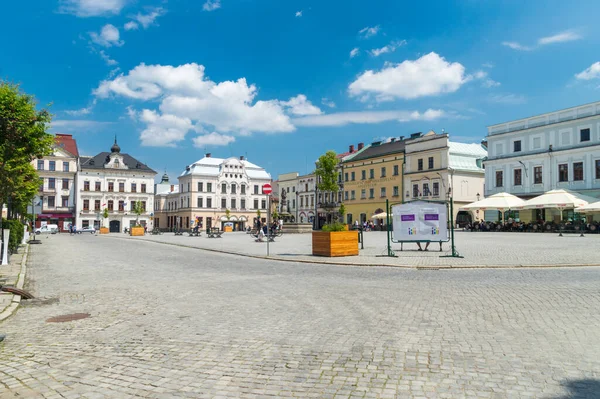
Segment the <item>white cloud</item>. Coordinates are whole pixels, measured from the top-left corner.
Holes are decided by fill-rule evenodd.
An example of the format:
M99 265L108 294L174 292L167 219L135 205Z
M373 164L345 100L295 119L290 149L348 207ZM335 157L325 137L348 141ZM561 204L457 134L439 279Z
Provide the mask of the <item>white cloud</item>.
M492 63L488 63L490 62L482 64L482 67L486 68L490 68L490 69L494 67L494 64Z
M110 56L106 54L104 50L101 50L98 52L101 58L105 61L108 66L113 66L118 64L119 63L115 60L110 58Z
M476 80L480 80L482 81L481 86L485 88L488 88L497 87L501 85L499 82L495 81L488 76L488 72L482 71L481 70L476 72L468 78Z
M380 30L380 26L378 24L377 26L371 27L366 27L360 30L359 33L364 39L377 35Z
M589 80L596 79L600 78L600 62L596 62L583 71L575 75L576 78L580 80Z
M488 98L488 101L493 103L515 105L522 104L526 103L526 99L523 95L509 94L496 94L498 95L493 95Z
M152 9L146 14L139 13L132 17L135 20L130 22L125 25L125 29L128 30L128 25L133 29L138 29L138 22L145 30L150 26L155 24L155 20L159 17L165 14L165 10L161 7L157 7ZM135 28L134 26L129 24L135 24Z
M107 24L102 27L101 31L99 34L95 32L91 32L90 35L92 41L97 44L104 47L121 46L124 44L124 41L120 40L120 34L118 28L111 24Z
M135 30L139 29L139 25L134 21L128 21L124 26L124 28L126 31Z
M315 116L310 116L293 119L293 123L297 126L313 126L330 127L345 126L349 124L374 124L391 121L403 122L416 121L428 121L438 119L447 116L446 112L442 110L429 109L424 112L400 110L390 111L374 111L346 112Z
M94 99L91 104L87 107L76 110L69 110L63 111L67 114L73 116L78 116L87 115L91 113L96 104L96 100Z
M302 17L303 13L303 11L297 11L295 14L296 17Z
M137 120L137 115L138 115L137 111L130 106L129 106L126 108L127 112L127 116L132 120Z
M336 106L336 104L331 100L327 98L322 98L321 103L321 104L326 106L330 108L335 108Z
M556 43L560 43L578 40L582 38L582 36L572 31L565 31L554 35L546 37L541 38L537 41L539 45L544 45Z
M288 101L284 101L280 102L281 105L288 108L288 112L294 115L300 116L309 115L318 115L323 114L321 110L310 102L305 95L299 94L298 96L290 98Z
M206 146L225 146L235 141L235 137L227 135L223 135L215 132L199 136L192 139L193 143L196 148L203 148Z
M79 17L105 16L112 15L118 15L122 9L128 2L128 0L60 0L60 6L59 11L64 13L73 14Z
M369 52L374 56L378 56L382 54L394 52L397 48L401 46L406 44L406 40L401 40L403 41L395 41L381 48L377 49L373 49Z
M504 41L506 42L502 42L502 45L506 46L512 49L522 51L529 51L533 49L530 47L524 46L517 42L510 42Z
M213 11L220 8L221 6L221 0L207 0L203 5L203 10L206 11Z
M353 58L357 56L358 54L359 56L360 51L358 47L354 48L353 48L350 53L350 58Z
M295 128L285 110L293 114L314 114L321 111L301 95L292 98L288 101L273 100L263 101L256 101L257 89L255 85L248 85L244 77L234 81L214 82L206 78L204 66L193 63L179 66L148 65L140 64L126 74L121 74L115 78L102 81L93 93L100 98L107 98L113 95L117 95L139 100L159 100L158 110L143 109L140 120L148 126L142 133L142 143L146 145L172 145L184 139L187 132L193 128L196 131L215 131L221 134L226 133L243 135L253 132L276 133L295 131Z
M465 69L463 65L457 62L451 63L433 52L414 61L408 60L396 65L388 63L381 71L375 71L369 70L365 72L349 85L349 95L361 98L365 100L371 95L375 95L378 101L389 101L395 98L411 99L454 92L469 80L465 75Z

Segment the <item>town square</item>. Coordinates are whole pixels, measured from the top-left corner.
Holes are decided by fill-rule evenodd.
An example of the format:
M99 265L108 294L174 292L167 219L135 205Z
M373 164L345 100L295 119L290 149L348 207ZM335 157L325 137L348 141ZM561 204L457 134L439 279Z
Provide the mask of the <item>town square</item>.
M600 398L600 162L600 33L589 17L600 13L600 4L592 0L507 2L501 0L409 2L231 0L35 0L4 4L0 34L6 39L0 54L0 397L53 399L190 398L571 399Z

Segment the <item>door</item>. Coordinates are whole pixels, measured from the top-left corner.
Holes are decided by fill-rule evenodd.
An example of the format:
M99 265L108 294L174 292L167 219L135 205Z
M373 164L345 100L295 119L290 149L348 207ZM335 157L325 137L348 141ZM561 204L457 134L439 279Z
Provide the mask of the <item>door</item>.
M120 231L120 221L116 220L114 220L109 222L109 231L112 233L119 233Z

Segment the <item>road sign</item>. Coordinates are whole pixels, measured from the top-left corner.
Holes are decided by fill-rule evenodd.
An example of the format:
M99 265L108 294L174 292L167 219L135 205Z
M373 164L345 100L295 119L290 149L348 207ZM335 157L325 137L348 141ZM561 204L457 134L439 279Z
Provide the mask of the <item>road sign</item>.
M267 183L262 186L262 190L263 194L264 194L268 195L272 193L272 187L271 185Z

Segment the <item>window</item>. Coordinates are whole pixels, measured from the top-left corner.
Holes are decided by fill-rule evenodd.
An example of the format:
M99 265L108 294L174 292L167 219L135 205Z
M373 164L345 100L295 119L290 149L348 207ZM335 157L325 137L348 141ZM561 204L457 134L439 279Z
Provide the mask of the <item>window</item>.
M261 203L261 209L266 209L266 200L262 200Z
M231 207L232 209L236 209L237 207L236 200L237 199L233 198L231 200Z
M37 170L44 170L44 160L38 160L37 163Z
M345 201L349 200L349 193L350 192L346 191L344 193L344 199ZM302 205L302 197L301 199L300 205L302 208L303 203Z
M206 201L206 207L208 208L212 208L212 198L207 198Z
M254 185L254 194L259 194L259 187L258 185ZM257 209L258 209L258 207L254 207Z
M418 171L422 171L423 169L423 159L418 159Z
M141 184L141 193L146 193L146 184Z
M63 162L63 171L65 172L69 172L69 162Z
M243 210L247 209L246 208L246 201L245 199L241 199L240 203L241 201L240 208Z
M513 184L516 186L521 186L522 184L522 169L515 169L513 172Z
M366 180L366 170L362 170L361 173L361 180Z
M374 188L370 188L369 191L369 198L372 199L374 198Z
M120 200L118 203L118 209L121 213L122 212L125 210L125 204L123 200Z
M600 158L599 160L595 160L595 175L596 179L600 179Z
M418 184L414 184L413 187L413 197L415 197L415 198L419 196L419 189Z
M69 179L62 179L62 189L64 190L68 190L69 188Z
M520 152L521 150L521 140L517 140L513 142L513 152Z
M55 178L49 178L48 181L48 188L51 189L55 189Z
M434 167L434 159L433 157L429 157L428 160L428 167L429 169L433 169Z
M503 187L503 171L496 171L496 187Z
M591 129L588 128L580 130L580 142L583 142L590 141L590 130Z
M533 149L540 149L541 147L541 137L534 137L532 141L532 145Z
M394 165L393 168L393 175L396 176L399 174L399 167L398 165Z
M361 189L361 199L366 199L366 189Z
M101 201L99 200L95 200L94 203L94 210L96 211L100 211L101 203Z
M576 181L583 181L584 179L583 162L575 162L577 163L573 163L573 180Z
M356 199L355 194L355 190L352 190L351 193L351 200L355 200Z
M314 195L311 195L311 207L315 206L314 205Z
M114 190L114 182L108 182L108 190L109 192L113 192Z
M568 164L560 164L559 166L558 164L559 174L559 182L566 182L569 180L568 177Z
M212 183L207 183L207 192L210 192L208 193L212 192Z
M85 211L89 211L89 200L85 199L87 200L83 200L83 210Z
M123 182L119 182L119 192L125 192L125 183Z
M535 167L534 168L534 184L541 184L543 183L542 170L542 166L537 166Z
M243 183L241 186L241 194L244 195L246 194L246 187Z
M338 173L338 183L341 183L342 181L342 173L340 173L342 172ZM295 187L296 186L292 187L292 192L295 192Z
M370 179L374 179L374 169L371 168L369 171L369 177Z
M398 197L399 195L399 188L398 186L394 186L393 189L393 195L394 197Z
M427 197L427 195L428 197L430 193L429 190L429 184L427 183L423 183L423 195Z
M346 182L349 181L349 174L346 172L344 175L344 179Z
M131 191L132 193L136 193L137 191L137 187L136 183L131 183Z
M433 185L433 196L439 196L439 184L438 182L434 182Z
M296 200L294 199L292 199L292 209L295 209L296 207Z
M186 192L190 192L191 190L191 184L189 181L187 184L187 188Z
M227 203L226 198L222 198L221 201L221 208L225 208L227 207Z
M259 209L259 201L258 199L254 199L254 209Z
M49 171L55 171L56 169L56 165L55 161L49 161Z
M203 206L203 199L202 197L198 197L197 200L197 206L198 208L202 208Z
M146 212L146 201L141 201L142 207L143 212Z
M107 207L109 211L112 211L113 209L113 200L108 200L107 205L108 205ZM133 208L133 201L131 204Z
M83 190L86 191L90 191L90 182L88 181L84 181L84 186Z
M386 187L381 187L380 192L380 196L382 197L386 197Z
M48 207L55 207L55 196L48 196Z
M353 172L355 171L351 172L351 180L354 181L355 181L355 172Z
M221 186L221 192L222 194L226 194L227 192L227 185L228 184L224 183Z
M231 189L231 194L236 194L237 192L237 188L236 184L232 184Z
M203 190L203 184L202 182L198 182L197 185L198 188L197 189L198 192L202 192Z
M95 182L95 191L101 191L101 182ZM89 181L88 183L88 189L89 187Z
M386 167L382 167L381 170L381 178L387 177L386 176Z

